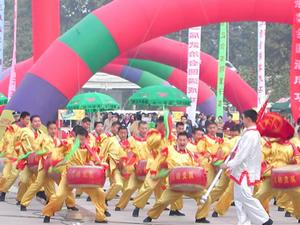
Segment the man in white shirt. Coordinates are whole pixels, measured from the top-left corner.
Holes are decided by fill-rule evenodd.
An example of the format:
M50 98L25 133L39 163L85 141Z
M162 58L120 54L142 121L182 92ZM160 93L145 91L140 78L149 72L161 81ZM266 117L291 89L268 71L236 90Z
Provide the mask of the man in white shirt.
M246 128L242 135L240 140L235 147L230 160L226 165L224 163L221 167L222 169L226 169L230 171L230 178L234 180L234 200L235 202L238 220L238 225L251 225L251 221L256 224L271 225L273 222L258 200L253 197L253 189L255 184L260 181L261 167L261 157L262 155L260 145L260 134L256 128L257 112L253 110L248 110L243 113L243 122Z

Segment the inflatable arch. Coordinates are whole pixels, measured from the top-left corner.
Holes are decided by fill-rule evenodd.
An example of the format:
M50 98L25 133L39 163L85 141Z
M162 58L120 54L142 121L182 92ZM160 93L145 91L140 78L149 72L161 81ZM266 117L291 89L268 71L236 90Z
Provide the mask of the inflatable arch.
M63 107L76 92L77 86L71 81L77 80L81 86L96 72L119 55L140 44L156 37L189 27L222 22L249 21L264 21L271 22L292 23L292 0L246 0L242 1L238 0L191 0L187 1L183 0L164 1L158 0L146 0L142 1L136 0L129 1L115 0L88 15L76 25L55 41L51 45L30 69L13 97L7 106L8 109L23 110L29 110L35 114L41 114L43 121L54 119L58 108Z
M120 65L111 63L104 67L101 71L115 75L132 82L136 84L141 87L158 84L167 85L173 85L178 87L181 91L186 91L186 86L184 85L186 82L186 74L184 73L179 74L178 80L168 82L164 77L164 73L155 73L158 71L152 66L154 65L160 68L164 71L173 71L175 68L155 62L143 60L144 65L150 64L149 68L144 70L125 65L124 66L124 62L129 60L119 60ZM215 114L215 104L216 100L214 92L203 82L201 80L199 83L199 90L197 106L198 110L207 114ZM31 65L31 58L18 64L16 68L17 76L17 87L22 79L29 65ZM9 76L5 76L0 82L0 92L4 93L8 93ZM7 71L4 72L7 73ZM179 81L182 80L182 82Z

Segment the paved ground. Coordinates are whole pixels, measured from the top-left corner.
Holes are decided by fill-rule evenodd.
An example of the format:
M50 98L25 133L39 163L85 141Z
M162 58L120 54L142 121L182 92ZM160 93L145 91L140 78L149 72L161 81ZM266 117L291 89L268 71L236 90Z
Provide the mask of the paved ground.
M7 202L0 202L0 225L38 225L42 224L42 217L40 211L42 204L35 199L29 207L27 212L20 212L18 207L15 204L15 193L16 189L15 189L7 195ZM85 225L94 224L94 208L90 202L86 202L86 196L83 196L79 199L77 199L77 204L81 211L74 213L69 211L65 208L54 216L51 221L51 225L81 225L79 224ZM194 224L194 215L196 207L194 201L190 199L185 199L183 212L187 215L184 217L169 217L166 210L159 219L160 220L153 221L152 224L162 225L179 224L177 225L190 224ZM120 224L124 225L129 224L143 224L142 221L146 214L147 210L150 206L148 205L140 214L140 218L134 218L130 216L133 208L131 203L125 211L119 212L114 212L114 205L116 200L109 202L109 209L112 214L112 217L108 218L109 224ZM217 218L209 218L212 225L222 224L223 225L235 225L236 223L235 208L231 207L229 212L226 216ZM283 212L277 212L276 208L272 206L271 215L275 225L282 225L297 224L297 220L293 218L285 218ZM149 199L152 204L154 199Z

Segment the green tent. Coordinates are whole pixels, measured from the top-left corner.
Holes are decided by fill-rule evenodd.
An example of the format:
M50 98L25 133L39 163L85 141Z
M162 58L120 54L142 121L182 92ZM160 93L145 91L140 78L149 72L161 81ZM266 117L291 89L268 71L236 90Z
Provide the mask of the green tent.
M273 103L271 108L271 112L286 113L290 113L291 111L291 109L290 98L282 98L277 101L278 102Z

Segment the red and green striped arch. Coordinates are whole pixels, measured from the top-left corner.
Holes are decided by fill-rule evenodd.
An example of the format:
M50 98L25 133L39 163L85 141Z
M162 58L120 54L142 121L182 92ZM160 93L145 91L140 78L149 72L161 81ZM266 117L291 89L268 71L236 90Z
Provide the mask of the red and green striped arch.
M159 0L133 0L129 1L115 0L109 4L94 11L83 19L52 44L36 62L26 75L14 96L7 106L8 109L21 110L27 110L34 114L41 114L43 121L56 119L57 110L65 105L68 101L91 76L102 67L119 55L151 39L185 28L213 23L243 21L255 21L260 20L270 22L292 23L292 0L273 0L271 5L269 0L254 1L250 0L229 0L225 1L221 0L207 1L192 0L188 1L184 0L163 1Z

